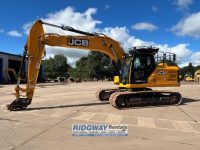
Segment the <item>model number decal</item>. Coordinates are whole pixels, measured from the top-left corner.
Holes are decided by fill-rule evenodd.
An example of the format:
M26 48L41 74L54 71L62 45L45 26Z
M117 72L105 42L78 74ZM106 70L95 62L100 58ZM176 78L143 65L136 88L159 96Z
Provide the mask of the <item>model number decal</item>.
M69 38L67 42L68 45L73 46L83 46L88 47L89 45L89 41L84 39L77 39Z
M162 70L160 71L159 72L158 70L157 75L166 75L166 72Z

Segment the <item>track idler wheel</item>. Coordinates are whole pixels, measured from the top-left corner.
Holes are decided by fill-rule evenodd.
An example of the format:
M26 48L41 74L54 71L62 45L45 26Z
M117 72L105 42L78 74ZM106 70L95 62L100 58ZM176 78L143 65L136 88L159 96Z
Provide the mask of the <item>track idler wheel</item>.
M124 107L124 101L123 97L118 97L116 100L116 106L117 108L121 108Z
M111 94L117 91L117 89L100 89L102 90L98 90L96 93L96 96L98 100L103 101L108 101Z
M27 108L27 106L31 104L31 100L29 100L25 98L21 98L16 100L15 100L11 103L7 105L6 106L8 110L13 111L19 110L23 110Z

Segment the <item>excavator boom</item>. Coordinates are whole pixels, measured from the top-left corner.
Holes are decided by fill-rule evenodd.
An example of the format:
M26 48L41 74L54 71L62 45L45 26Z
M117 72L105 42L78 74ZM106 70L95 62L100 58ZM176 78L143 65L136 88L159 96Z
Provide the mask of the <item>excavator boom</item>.
M84 32L84 31L77 30L71 27L67 26L60 26L48 23L38 20L33 25L31 29L26 43L21 66L18 78L18 82L15 89L16 93L16 99L10 104L6 106L10 110L14 110L21 109L25 108L31 103L35 88L41 63L41 61L45 54L45 45L62 47L78 49L82 49L94 51L99 51L109 56L115 63L121 62L125 53L123 49L119 43L109 37L102 34ZM75 33L83 34L78 36L66 36L60 35L53 33L45 33L43 28L43 24L58 28ZM28 71L26 88L21 88L20 83L22 67L25 62L26 57L28 57ZM26 92L26 98L20 98L20 92Z

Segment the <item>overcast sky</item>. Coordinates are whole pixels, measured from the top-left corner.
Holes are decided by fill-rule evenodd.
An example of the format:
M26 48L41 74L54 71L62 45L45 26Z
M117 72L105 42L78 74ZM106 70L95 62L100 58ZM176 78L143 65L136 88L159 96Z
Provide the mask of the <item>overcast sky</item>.
M22 54L24 44L25 44L28 32L34 20L40 19L52 23L66 25L89 32L100 32L104 33L118 41L122 44L125 50L134 46L151 45L158 46L163 51L169 51L177 54L177 60L180 66L186 65L190 62L200 65L200 0L125 0L121 1L111 0L58 0L44 0L40 1L32 0L7 0L1 2L0 9L0 51L13 53L16 54ZM76 60L83 56L87 55L88 51L50 47L47 46L47 57L62 53L67 56L70 64L74 64ZM54 28L45 27L45 32L55 32L61 34L70 34Z

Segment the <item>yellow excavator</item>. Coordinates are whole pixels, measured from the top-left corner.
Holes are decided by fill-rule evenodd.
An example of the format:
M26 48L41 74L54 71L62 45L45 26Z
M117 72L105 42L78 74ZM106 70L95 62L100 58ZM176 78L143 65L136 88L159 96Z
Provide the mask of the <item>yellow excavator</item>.
M160 52L158 48L152 47L134 47L130 49L129 53L126 54L120 43L105 35L100 33L90 33L75 29L69 26L61 26L44 22L41 20L34 21L34 23L30 31L24 50L22 62L21 67L24 64L26 57L28 57L28 71L26 88L21 88L20 83L22 67L20 69L18 76L18 82L15 89L16 93L16 99L11 103L7 105L7 109L11 111L25 109L31 104L42 59L45 55L45 45L87 50L102 52L110 57L113 61L118 72L114 78L114 83L119 86L115 89L104 89L97 92L97 98L102 101L109 101L111 105L117 108L124 108L136 106L153 105L157 105L168 104L166 105L180 104L182 99L181 94L177 92L164 91L152 90L151 87L165 87L180 86L179 75L179 69L175 62L176 58L176 55L172 53L168 53ZM44 33L43 25L51 26L79 34L74 36L70 35L65 36L52 33ZM25 93L25 98L22 98L21 93Z
M184 79L186 82L193 82L194 80L194 79L191 73L186 73Z

